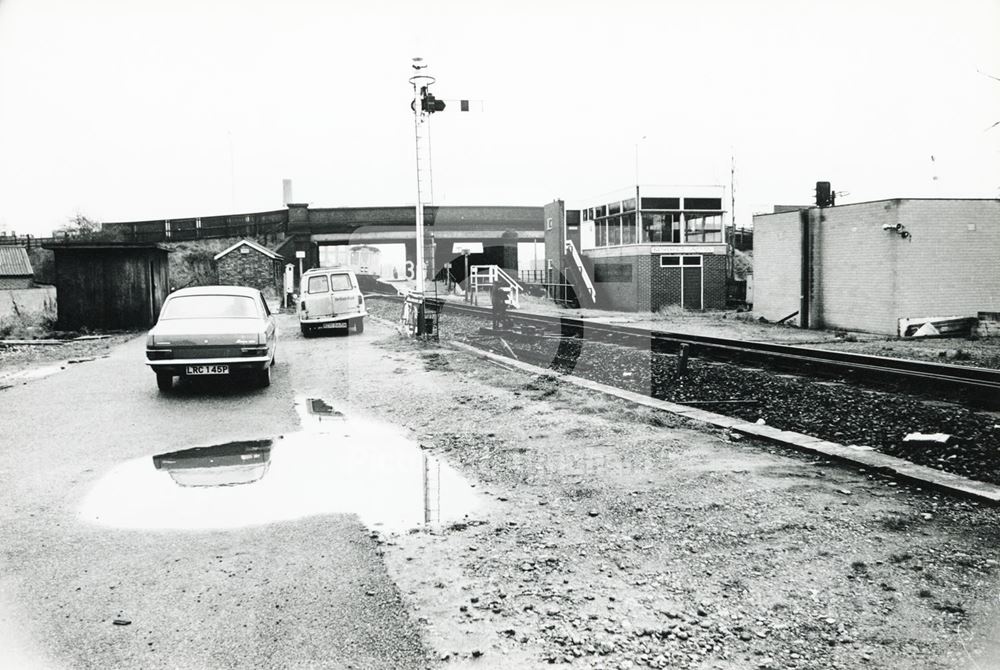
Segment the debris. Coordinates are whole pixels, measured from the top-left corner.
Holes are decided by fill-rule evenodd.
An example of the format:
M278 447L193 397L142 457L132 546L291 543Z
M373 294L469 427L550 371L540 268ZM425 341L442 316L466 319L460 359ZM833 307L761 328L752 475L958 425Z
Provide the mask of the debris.
M850 490L846 489L837 489L837 492L842 494L845 495L851 495L852 493Z
M952 435L941 433L925 434L917 432L913 432L906 435L903 439L903 443L911 443L907 446L916 446L946 445L952 439Z
M499 339L501 343L506 350L510 356L516 360L519 360L518 357L508 343L502 338Z
M779 324L782 324L798 315L800 311L796 311L782 318L775 323Z
M762 417L760 418L758 418L755 423L758 425L766 425L766 422L764 418Z
M115 618L112 623L117 626L124 626L131 625L132 621L127 619L119 618Z

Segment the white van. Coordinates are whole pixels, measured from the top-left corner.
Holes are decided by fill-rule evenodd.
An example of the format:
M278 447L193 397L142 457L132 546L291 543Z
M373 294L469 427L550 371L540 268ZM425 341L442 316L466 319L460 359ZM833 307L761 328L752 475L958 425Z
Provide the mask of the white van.
M309 337L316 329L326 328L347 330L351 324L357 333L362 333L364 329L364 318L367 314L363 296L360 290L357 278L354 272L346 268L314 268L303 273L301 280L301 292L298 305L298 317L303 336Z

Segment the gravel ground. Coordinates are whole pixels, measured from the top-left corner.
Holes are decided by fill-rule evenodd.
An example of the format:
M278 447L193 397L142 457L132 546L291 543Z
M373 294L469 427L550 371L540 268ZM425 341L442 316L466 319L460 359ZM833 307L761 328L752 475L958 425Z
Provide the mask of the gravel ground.
M388 567L445 667L524 668L563 664L591 668L996 668L1000 659L997 542L1000 537L1000 511L897 484L871 473L784 451L561 383L555 375L531 376L436 346L383 336L384 362L370 368L374 379L389 369L406 383L402 392L373 381L380 403L372 408L415 430L425 448L457 465L475 484L486 502L464 521L444 528L383 537ZM396 318L397 310L370 302L370 310Z
M779 429L795 431L839 443L867 446L917 463L992 483L1000 483L1000 419L993 413L974 411L962 405L928 400L913 396L874 391L839 383L813 381L803 377L691 359L685 377L677 375L677 356L589 342L549 339L532 342L511 340L510 346L534 352L559 372L570 372L593 380L677 403L721 401L731 402L697 405L701 408L751 421L761 420ZM495 338L479 335L479 327L490 326L488 319L447 313L441 322L442 337L465 341L501 354L507 354L504 345ZM946 444L903 442L904 437L913 432L947 434L953 436ZM394 302L372 300L368 309L394 318L399 308ZM743 404L730 401L753 401Z

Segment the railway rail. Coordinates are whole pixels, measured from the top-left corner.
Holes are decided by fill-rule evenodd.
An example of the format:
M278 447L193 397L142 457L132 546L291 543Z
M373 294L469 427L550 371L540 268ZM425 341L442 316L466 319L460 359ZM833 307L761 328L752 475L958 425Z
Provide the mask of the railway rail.
M804 375L837 380L941 398L955 399L983 409L1000 410L1000 370L870 355L801 346L650 330L615 324L600 323L572 317L508 312L509 322L521 327L521 332L504 333L505 338L531 338L556 336L570 342L580 340L603 342L649 350L657 353L678 354L685 350L689 356ZM492 316L489 308L430 299L429 304L442 313L466 314L488 319ZM579 347L561 347L552 363L572 368L574 353ZM403 299L395 296L379 296L401 303Z

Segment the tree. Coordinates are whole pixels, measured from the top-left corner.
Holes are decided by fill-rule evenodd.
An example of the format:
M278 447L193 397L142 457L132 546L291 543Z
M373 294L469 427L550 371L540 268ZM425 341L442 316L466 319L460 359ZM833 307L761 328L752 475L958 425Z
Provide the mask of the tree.
M98 235L101 231L101 224L78 212L68 218L67 223L54 231L56 236L83 237L92 237Z

